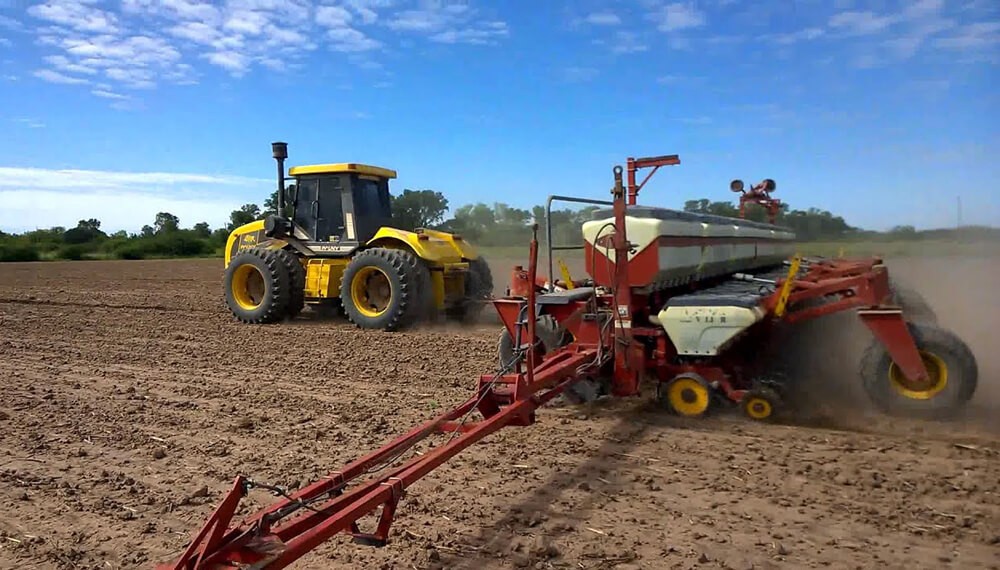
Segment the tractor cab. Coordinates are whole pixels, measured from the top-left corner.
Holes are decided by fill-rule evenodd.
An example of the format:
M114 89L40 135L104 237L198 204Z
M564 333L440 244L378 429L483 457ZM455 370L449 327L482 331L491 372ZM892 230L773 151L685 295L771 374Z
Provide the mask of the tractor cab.
M397 176L394 171L373 166L351 163L291 167L288 174L296 180L286 191L286 213L290 213L293 229L303 234L306 242L334 244L341 246L356 246L371 239L380 228L391 225L391 214L388 181Z

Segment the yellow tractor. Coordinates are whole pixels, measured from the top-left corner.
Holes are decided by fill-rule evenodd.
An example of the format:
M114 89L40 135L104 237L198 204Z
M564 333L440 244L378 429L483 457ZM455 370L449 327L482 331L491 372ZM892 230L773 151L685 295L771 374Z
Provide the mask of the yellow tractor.
M245 323L270 323L297 316L306 305L340 312L362 329L396 330L443 316L459 319L472 318L492 295L492 277L485 259L459 235L419 227L412 231L393 228L388 180L396 178L396 171L357 163L328 164L292 167L287 173L295 182L285 187L284 161L287 157L287 143L274 142L271 148L278 167L278 211L260 220L235 228L228 238L225 253L224 293L227 306L236 318Z

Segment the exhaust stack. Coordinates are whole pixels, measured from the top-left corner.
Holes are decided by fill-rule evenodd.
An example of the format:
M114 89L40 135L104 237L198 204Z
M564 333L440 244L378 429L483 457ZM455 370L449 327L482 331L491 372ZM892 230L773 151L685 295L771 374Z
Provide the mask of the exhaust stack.
M285 184L284 167L284 161L288 158L287 149L287 143L283 142L272 142L272 153L274 158L277 162L278 188L277 211L277 215L282 216L285 210L285 193L284 188Z

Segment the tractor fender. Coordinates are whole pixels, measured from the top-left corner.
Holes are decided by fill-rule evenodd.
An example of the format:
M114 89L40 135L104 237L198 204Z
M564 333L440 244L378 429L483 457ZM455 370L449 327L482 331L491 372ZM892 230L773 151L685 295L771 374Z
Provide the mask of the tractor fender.
M240 226L232 231L228 237L225 249L225 255L224 268L228 268L231 259L239 253L253 248L276 249L284 248L287 242L284 240L268 238L264 233L264 220L258 220Z
M422 232L421 233L382 227L366 245L371 247L406 248L430 265L438 267L450 266L463 263L463 250L455 245L455 242L436 235ZM433 232L445 236L450 235L440 232Z

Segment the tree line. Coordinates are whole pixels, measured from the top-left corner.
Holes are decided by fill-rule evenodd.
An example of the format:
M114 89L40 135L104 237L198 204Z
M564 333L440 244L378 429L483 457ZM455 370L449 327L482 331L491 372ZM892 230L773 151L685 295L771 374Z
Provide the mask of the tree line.
M106 233L97 219L80 220L75 228L56 227L31 231L16 235L0 234L0 261L30 261L42 259L69 259L102 258L135 259L221 255L229 233L238 226L260 219L276 210L277 194L276 190L260 205L248 203L232 211L225 226L213 229L205 221L183 229L178 217L168 212L160 212L136 233L121 231ZM406 189L390 198L394 225L401 229L431 228L458 233L473 243L482 246L524 245L531 238L531 222L539 222L539 241L545 240L545 208L541 204L525 210L503 203L477 203L460 206L448 218L449 200L439 191ZM865 231L850 225L842 217L821 209L794 210L783 204L776 223L790 228L804 241L855 239L888 240L955 239L955 230L917 230L911 226L898 226L887 232ZM552 211L553 244L576 245L581 243L580 225L594 217L595 207L557 209ZM683 211L738 217L738 206L732 202L701 199L684 202ZM1000 239L1000 228L963 227L958 237L964 239ZM766 212L757 205L749 205L747 219L766 221Z

